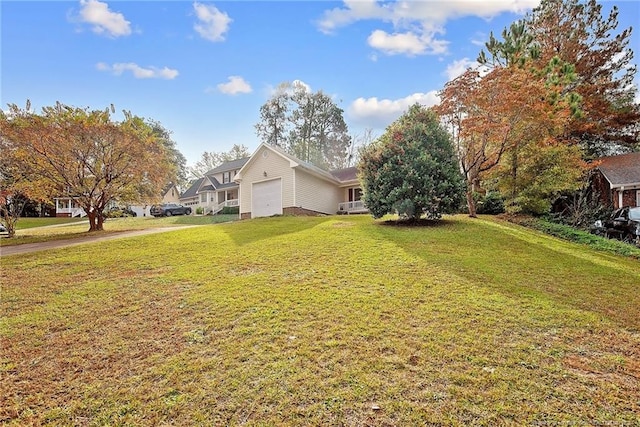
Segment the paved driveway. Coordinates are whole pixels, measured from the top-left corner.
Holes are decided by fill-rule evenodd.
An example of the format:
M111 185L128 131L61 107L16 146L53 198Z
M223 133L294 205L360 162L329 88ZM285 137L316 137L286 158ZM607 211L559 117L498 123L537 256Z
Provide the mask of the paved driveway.
M55 249L64 247L68 247L104 241L144 235L177 230L186 228L197 227L196 226L185 226L167 227L120 232L108 235L92 234L77 238L64 240L51 241L18 245L6 246L0 246L0 257L22 254L51 249Z

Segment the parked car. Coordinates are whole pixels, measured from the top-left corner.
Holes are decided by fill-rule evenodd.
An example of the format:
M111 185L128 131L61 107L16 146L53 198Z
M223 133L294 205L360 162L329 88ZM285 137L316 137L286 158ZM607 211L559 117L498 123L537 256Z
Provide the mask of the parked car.
M155 217L165 216L180 215L191 215L192 211L191 207L185 207L185 206L173 203L166 203L168 204L155 205L151 206L150 211L151 215Z
M640 206L636 207L626 206L615 210L608 219L596 221L593 230L594 233L603 235L609 238L615 238L630 243L634 243L640 247Z
M0 224L0 233L6 233L8 232L6 228L3 224Z

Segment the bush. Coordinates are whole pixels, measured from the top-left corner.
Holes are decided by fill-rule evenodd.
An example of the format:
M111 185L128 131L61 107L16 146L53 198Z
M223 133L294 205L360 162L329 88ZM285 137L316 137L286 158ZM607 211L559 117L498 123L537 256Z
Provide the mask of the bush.
M233 207L229 206L224 206L220 213L221 214L225 215L232 214L239 214L239 207L237 206Z
M204 208L202 207L197 207L195 212L197 216L198 215L203 215L204 212Z
M416 220L424 215L429 219L439 219L443 213L455 213L464 200L465 186L449 135L432 111L415 104L402 116L387 128L386 132L372 144L362 149L360 162L358 166L361 180L363 185L364 201L375 219L390 213L397 213L402 217Z
M508 219L512 222L517 223L524 226L564 240L588 246L599 251L640 259L640 249L626 243L616 240L609 239L586 232L567 225L555 223L551 221L541 218L510 216Z
M500 193L494 191L490 191L485 195L478 193L474 193L474 198L476 205L477 213L482 214L497 215L505 212L504 201Z

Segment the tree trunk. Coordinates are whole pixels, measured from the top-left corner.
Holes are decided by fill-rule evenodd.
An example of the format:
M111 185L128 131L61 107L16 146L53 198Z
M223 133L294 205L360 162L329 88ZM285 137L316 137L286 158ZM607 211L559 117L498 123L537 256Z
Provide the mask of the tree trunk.
M477 218L477 214L475 201L473 197L473 187L470 185L467 189L466 194L467 204L469 213L469 217L476 218Z

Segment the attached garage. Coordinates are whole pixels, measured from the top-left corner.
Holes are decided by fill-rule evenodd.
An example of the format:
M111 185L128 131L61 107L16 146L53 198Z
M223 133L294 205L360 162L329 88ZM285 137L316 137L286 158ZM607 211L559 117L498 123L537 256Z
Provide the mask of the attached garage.
M282 205L282 182L281 178L271 180L252 183L251 198L251 218L279 215L283 214Z

